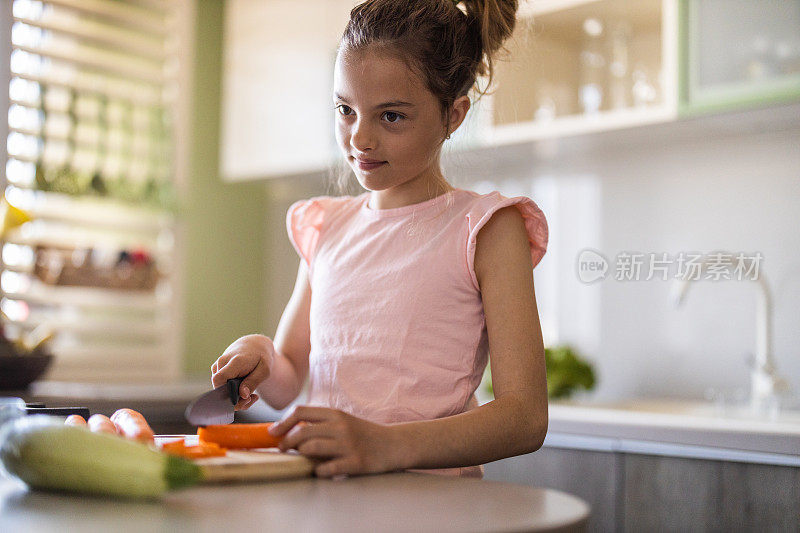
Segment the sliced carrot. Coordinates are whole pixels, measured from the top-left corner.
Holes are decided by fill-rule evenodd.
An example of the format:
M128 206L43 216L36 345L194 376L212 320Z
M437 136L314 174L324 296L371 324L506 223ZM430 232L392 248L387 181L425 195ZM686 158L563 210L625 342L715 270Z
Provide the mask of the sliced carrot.
M202 447L198 446L192 446L185 449L182 456L185 458L194 459L199 459L203 458L212 457L225 456L227 452L225 449L221 448L214 450L206 449Z
M193 446L187 446L183 440L165 443L161 446L163 451L170 454L192 459L210 457L225 456L227 452L226 449L212 443L203 443Z
M185 442L182 438L181 440L177 440L168 442L164 442L159 446L166 451L174 449L182 449L186 447Z
M236 449L277 447L283 437L276 437L271 435L268 430L272 423L250 423L248 424L237 424L211 425L198 428L199 442L204 443L214 443L225 448Z

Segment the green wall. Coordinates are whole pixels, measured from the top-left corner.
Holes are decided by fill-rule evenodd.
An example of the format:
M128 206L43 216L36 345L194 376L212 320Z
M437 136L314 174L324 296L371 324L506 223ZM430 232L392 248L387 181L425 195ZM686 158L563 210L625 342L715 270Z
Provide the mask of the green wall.
M184 367L187 374L210 377L210 366L228 345L241 335L264 330L265 298L266 186L262 183L224 183L219 174L221 79L224 2L217 0L197 0L191 159L188 191L182 213L186 233L185 320L185 346Z

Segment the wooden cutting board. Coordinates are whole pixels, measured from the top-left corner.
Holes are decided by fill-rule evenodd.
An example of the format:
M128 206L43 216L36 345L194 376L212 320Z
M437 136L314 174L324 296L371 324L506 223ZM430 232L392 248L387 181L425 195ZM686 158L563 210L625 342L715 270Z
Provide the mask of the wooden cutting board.
M276 448L266 448L247 450L228 450L226 456L191 460L202 468L203 476L203 482L207 483L267 480L277 480L310 477L314 471L315 462L293 451L287 452L281 452ZM197 435L180 435L160 436L156 435L155 439L157 444L184 439L187 445L196 445L198 441Z

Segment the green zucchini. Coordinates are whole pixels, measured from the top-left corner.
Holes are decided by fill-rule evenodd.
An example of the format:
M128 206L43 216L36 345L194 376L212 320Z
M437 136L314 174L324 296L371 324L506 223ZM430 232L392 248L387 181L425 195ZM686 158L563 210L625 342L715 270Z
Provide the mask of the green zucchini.
M0 463L7 472L34 488L134 498L157 498L168 490L194 485L201 479L201 469L190 461L158 451L145 444L135 442L115 435L91 432L86 427L66 426L61 418L45 415L33 415L5 423L0 429Z

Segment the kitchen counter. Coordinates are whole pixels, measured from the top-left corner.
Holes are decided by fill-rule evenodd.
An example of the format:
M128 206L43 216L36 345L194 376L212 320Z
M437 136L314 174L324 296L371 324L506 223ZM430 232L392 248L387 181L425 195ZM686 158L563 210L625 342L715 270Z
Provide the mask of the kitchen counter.
M416 473L393 473L389 474L333 479L312 478L278 482L203 486L170 493L161 501L135 502L70 494L31 491L14 480L0 478L0 531L128 531L132 530L176 532L264 531L343 532L372 531L584 531L589 509L582 500L559 491L490 481Z
M551 402L549 408L549 427L544 446L602 451L616 451L633 453L792 466L800 466L800 412L786 411L779 414L775 420L764 420L741 413L719 411L709 403L669 400L632 400L618 403Z
M772 417L755 417L746 408L693 400L645 398L603 402L587 399L549 400L548 432L543 447L667 456L789 466L800 466L800 412L794 405L777 413ZM492 400L492 396L480 388L476 393L479 405Z

